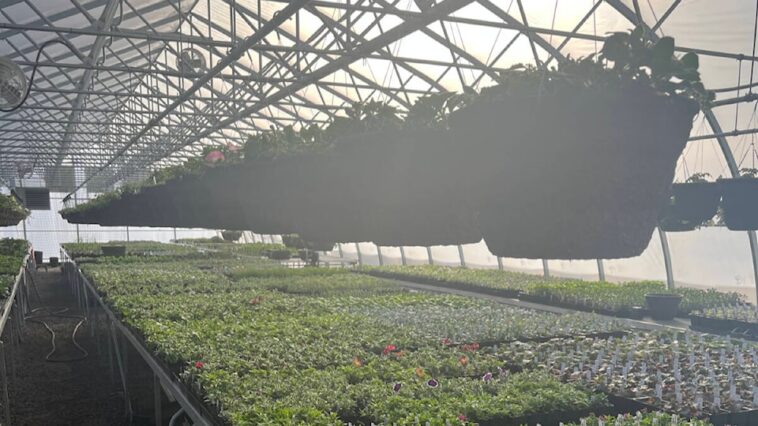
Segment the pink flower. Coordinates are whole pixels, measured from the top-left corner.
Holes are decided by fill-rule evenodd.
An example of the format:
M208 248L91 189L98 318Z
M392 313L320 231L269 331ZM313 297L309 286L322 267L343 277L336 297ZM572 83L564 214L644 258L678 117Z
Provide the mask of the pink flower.
M458 420L462 422L466 422L467 421L467 417L463 414L459 414L458 416Z
M200 369L202 369L204 367L204 363L202 361L199 361L195 362L195 368Z
M214 150L210 152L205 156L205 162L211 165L221 162L225 160L225 156L224 155L221 151L217 150Z

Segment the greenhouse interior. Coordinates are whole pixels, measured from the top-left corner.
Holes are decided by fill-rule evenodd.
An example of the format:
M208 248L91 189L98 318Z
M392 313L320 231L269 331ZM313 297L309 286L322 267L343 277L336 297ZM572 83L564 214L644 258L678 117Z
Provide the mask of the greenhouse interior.
M758 0L4 0L0 2L0 426L215 425L758 426L758 69Z

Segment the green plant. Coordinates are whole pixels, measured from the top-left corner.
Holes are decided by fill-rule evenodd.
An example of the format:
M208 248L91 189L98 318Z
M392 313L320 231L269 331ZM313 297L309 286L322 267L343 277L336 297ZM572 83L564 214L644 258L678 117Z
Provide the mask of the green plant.
M22 220L29 216L30 212L20 204L18 202L13 195L0 195L0 226L6 226L15 225Z
M711 175L708 173L693 173L686 181L686 183L695 183L708 182Z

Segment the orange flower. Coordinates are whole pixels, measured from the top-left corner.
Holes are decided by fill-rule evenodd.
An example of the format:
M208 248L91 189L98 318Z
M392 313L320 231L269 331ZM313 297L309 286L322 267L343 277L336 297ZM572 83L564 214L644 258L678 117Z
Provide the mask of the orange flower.
M422 368L418 367L415 370L415 374L420 378L424 378L425 376L424 370Z
M464 367L467 366L468 362L468 358L464 355L460 357L459 360L458 359L460 365Z
M361 359L357 356L353 358L352 362L355 367L362 367L363 364Z

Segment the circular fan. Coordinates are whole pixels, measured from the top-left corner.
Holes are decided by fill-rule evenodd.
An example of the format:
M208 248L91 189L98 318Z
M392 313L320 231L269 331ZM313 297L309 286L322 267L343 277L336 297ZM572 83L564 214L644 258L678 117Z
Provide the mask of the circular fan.
M0 108L6 109L18 106L24 98L27 88L27 79L20 67L16 64L6 57L0 57Z
M184 74L200 74L206 71L206 61L201 52L193 48L188 48L183 50L182 50L177 58L176 65L179 71Z

